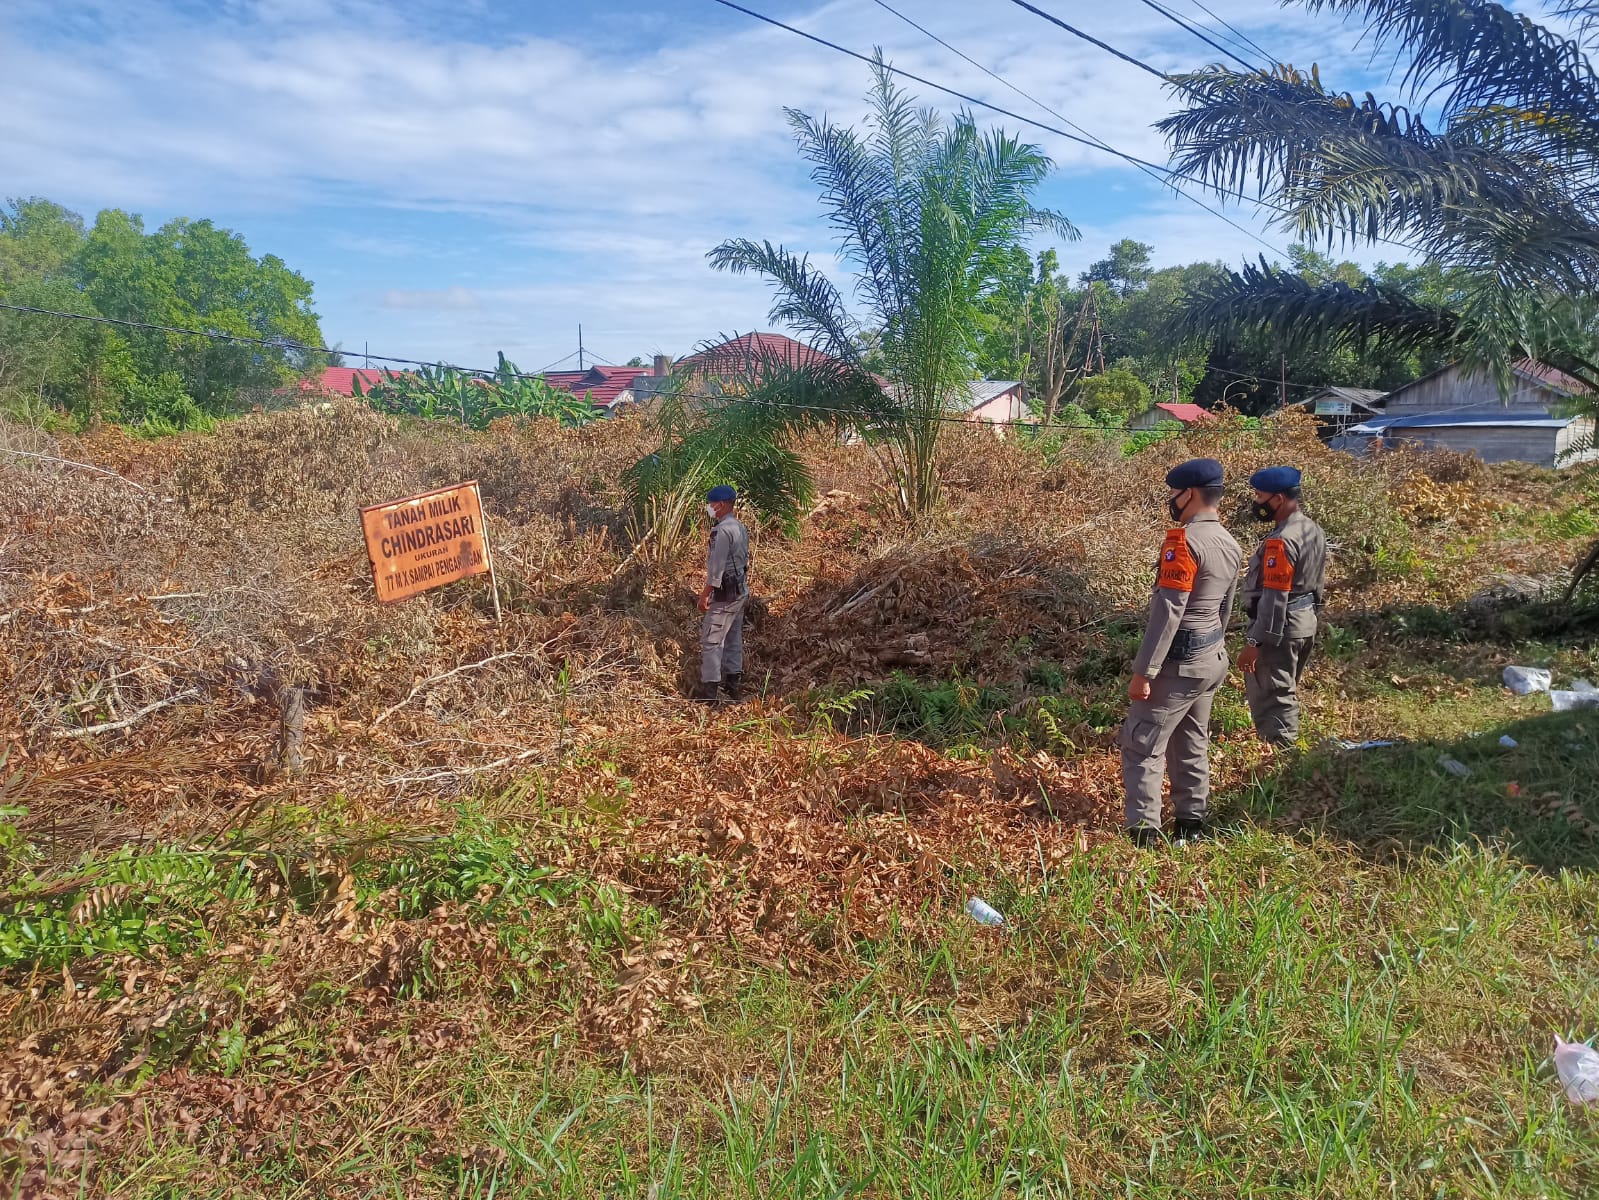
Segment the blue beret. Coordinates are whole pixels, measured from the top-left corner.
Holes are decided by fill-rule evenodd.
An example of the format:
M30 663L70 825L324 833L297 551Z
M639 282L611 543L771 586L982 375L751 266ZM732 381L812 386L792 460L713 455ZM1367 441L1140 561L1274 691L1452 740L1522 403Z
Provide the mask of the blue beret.
M712 502L734 502L737 498L736 490L731 486L724 484L713 487L707 494L707 501Z
M1167 486L1174 489L1200 488L1222 486L1224 481L1224 469L1220 462L1211 458L1201 458L1186 461L1171 470L1166 477Z
M1250 487L1264 493L1284 493L1300 487L1301 473L1299 469L1287 466L1278 466L1263 469L1254 473L1249 480Z

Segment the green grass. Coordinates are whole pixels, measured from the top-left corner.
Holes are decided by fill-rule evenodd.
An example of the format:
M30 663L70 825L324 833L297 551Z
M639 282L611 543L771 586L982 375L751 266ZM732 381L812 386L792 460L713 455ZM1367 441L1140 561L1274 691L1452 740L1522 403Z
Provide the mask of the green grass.
M539 1197L1124 1196L1583 1196L1599 1185L1595 1120L1558 1100L1546 1061L1551 1037L1594 1017L1589 947L1599 889L1590 877L1541 875L1504 856L1464 847L1399 868L1363 864L1330 840L1296 844L1261 832L1173 855L1138 857L1115 845L1015 887L1008 935L979 931L954 914L940 944L879 943L856 979L811 985L774 969L734 973L739 982L667 1033L677 1052L649 1075L597 1064L560 1035L529 1043L515 1034L518 1013L423 1079L370 1078L344 1100L368 1115L375 1133L334 1168L314 1152L251 1165L240 1174L246 1195L294 1196L316 1170L331 1194ZM200 1153L166 1147L121 1180L121 1196L222 1195L181 1189L207 1173ZM433 1087L450 1097L456 1126L445 1138L383 1123Z
M951 904L931 936L906 932L832 946L818 972L713 938L692 978L702 1009L664 1008L648 1065L597 1048L578 1010L577 975L610 970L618 951L651 937L660 914L604 881L549 872L561 842L625 820L625 782L603 777L592 811L503 822L494 803L466 809L450 832L423 839L374 830L351 872L357 902L412 913L453 904L528 962L529 988L499 989L491 1004L446 970L370 1009L357 979L319 978L283 1022L171 1046L167 1061L270 1090L310 1088L338 1063L332 1049L353 1020L377 1017L399 1050L367 1058L309 1101L286 1139L246 1153L229 1109L205 1109L192 1142L158 1123L97 1169L87 1193L131 1198L364 1196L669 1198L900 1197L1585 1197L1599 1194L1599 1117L1563 1101L1548 1062L1553 1037L1599 1031L1599 712L1548 715L1546 698L1513 699L1496 685L1497 651L1378 640L1327 658L1310 683L1317 707L1307 736L1391 733L1411 740L1392 751L1287 753L1217 800L1224 837L1147 854L1109 838L1059 865L1012 875L978 864L957 870L951 894L981 894L1008 916L1006 931L980 930ZM187 884L205 873L112 856L95 877L144 880L142 920L195 919ZM289 894L314 907L338 888L290 865L276 868ZM1548 646L1566 672L1592 659L1590 649ZM308 813L295 835L326 852L327 835ZM462 1030L444 1051L424 1049L441 1020ZM89 881L37 902L68 909ZM1243 711L1230 691L1217 719L1236 726ZM1463 780L1437 765L1446 754L1468 766ZM521 793L503 811L533 812Z

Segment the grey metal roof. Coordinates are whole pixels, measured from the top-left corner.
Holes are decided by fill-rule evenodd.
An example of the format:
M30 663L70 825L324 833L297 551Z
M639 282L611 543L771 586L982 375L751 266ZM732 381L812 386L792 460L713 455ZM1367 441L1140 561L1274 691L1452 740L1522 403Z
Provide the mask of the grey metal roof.
M1347 432L1356 435L1372 435L1391 430L1458 427L1501 427L1562 429L1581 419L1577 416L1563 417L1551 417L1537 413L1519 414L1500 411L1473 412L1469 411L1444 411L1411 415L1377 417L1350 428Z

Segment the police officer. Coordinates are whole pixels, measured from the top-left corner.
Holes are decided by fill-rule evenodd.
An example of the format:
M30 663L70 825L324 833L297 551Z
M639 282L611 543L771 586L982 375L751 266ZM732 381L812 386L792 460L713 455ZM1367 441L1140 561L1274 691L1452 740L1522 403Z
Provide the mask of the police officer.
M1232 609L1242 556L1239 545L1220 523L1217 510L1223 495L1223 466L1214 459L1195 459L1180 464L1167 475L1168 507L1177 527L1168 531L1162 548L1148 621L1129 687L1130 709L1119 736L1128 834L1141 847L1157 841L1161 834L1161 788L1163 774L1170 773L1175 835L1186 840L1203 835L1209 789L1209 726L1213 699L1229 673L1224 635Z
M701 682L695 698L707 702L716 702L720 687L735 702L741 699L741 680L743 660L743 617L748 598L747 574L750 542L746 528L732 515L737 496L734 487L719 484L707 493L706 510L713 527L709 539L706 579L697 604L703 615L701 629Z
M1297 687L1310 657L1327 569L1327 545L1324 531L1301 511L1301 471L1280 465L1258 471L1249 480L1254 492L1253 513L1258 519L1275 523L1272 531L1250 559L1245 580L1245 598L1248 621L1246 647L1239 657L1247 699L1258 735L1270 745L1291 745L1298 739L1300 708Z

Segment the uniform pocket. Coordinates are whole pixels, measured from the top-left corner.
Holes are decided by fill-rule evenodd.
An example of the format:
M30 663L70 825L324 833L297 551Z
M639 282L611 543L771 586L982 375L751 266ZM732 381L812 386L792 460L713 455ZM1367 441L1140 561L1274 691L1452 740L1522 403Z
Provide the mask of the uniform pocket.
M1123 726L1119 740L1121 747L1134 753L1141 757L1150 757L1154 754L1159 743L1163 728L1159 722L1147 720L1129 721Z

